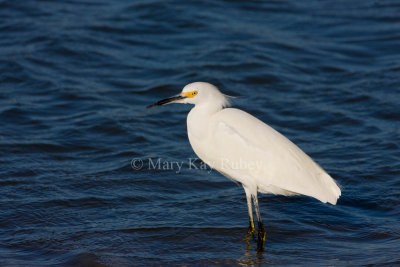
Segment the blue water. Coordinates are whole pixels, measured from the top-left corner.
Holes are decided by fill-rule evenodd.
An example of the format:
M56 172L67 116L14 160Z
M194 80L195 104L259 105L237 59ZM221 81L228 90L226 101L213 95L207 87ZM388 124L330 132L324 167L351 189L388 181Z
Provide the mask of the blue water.
M400 6L396 0L310 1L118 1L93 0L26 1L0 0L0 266L103 266L178 265L257 265L261 264L338 266L375 264L379 266L400 265ZM190 105L174 105L146 110L146 106L158 100L178 93L187 83L200 80L214 83L225 93L236 96L234 106L245 110L271 125L296 143L330 173L342 187L342 195L336 206L321 203L313 198L262 195L259 200L267 235L266 252L256 254L256 240L246 240L248 221L245 195L242 188L214 171L193 168L189 160L196 157L187 139L185 119ZM144 165L137 169L132 168L131 162L136 160ZM183 163L181 170L164 163ZM160 159L160 166L148 165Z

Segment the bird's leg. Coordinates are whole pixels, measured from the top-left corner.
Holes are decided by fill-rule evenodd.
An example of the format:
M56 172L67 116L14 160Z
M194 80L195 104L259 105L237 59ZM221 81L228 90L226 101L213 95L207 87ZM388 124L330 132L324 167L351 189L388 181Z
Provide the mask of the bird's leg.
M253 200L255 208L258 221L258 233L257 246L257 250L259 251L264 251L266 233L262 223L260 212L259 208L257 195L253 195Z
M244 187L244 188L246 195L247 203L248 207L249 219L248 235L253 235L255 232L255 226L253 220L252 204L251 199L251 195L249 191Z
M248 233L249 235L253 235L255 232L256 231L252 216L250 216L249 221Z

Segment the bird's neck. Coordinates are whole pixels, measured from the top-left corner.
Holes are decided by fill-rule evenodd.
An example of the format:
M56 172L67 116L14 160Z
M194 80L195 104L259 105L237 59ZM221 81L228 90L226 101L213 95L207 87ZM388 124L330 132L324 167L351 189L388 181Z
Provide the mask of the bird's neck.
M206 138L209 133L208 129L210 125L210 120L213 115L223 109L219 106L213 106L206 103L205 104L195 105L189 113L187 119L187 126L188 130L189 138L193 137L195 138L202 139Z

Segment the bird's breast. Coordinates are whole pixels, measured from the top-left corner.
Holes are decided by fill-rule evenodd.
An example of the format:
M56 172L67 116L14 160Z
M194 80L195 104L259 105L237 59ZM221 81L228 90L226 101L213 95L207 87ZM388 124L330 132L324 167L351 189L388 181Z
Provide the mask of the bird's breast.
M210 145L210 140L212 137L212 125L210 125L210 119L203 116L201 116L192 110L189 114L187 120L187 126L188 138L193 150L200 159L207 163L206 158L207 160L207 153L209 153L211 148Z
M192 148L196 155L204 161L205 156L206 152L206 147L208 147L206 138L200 136L195 134L191 131L190 131L188 127L188 138Z

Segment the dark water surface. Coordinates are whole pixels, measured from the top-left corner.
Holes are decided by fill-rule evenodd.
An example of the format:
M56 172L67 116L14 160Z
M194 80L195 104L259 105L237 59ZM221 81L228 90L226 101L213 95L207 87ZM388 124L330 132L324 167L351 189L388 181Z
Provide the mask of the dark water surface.
M92 0L34 1L0 0L0 266L124 266L153 264L194 265L222 264L226 265L289 264L337 266L374 264L379 265L400 265L400 7L399 1L192 1L96 1ZM191 106L177 104L146 111L145 106L157 100L178 93L186 83L200 80L216 83L224 93L243 96L235 100L235 105L262 119L294 141L330 173L343 188L337 207L306 197L285 197L264 195L260 197L261 210L267 231L266 252L257 256L255 240L246 241L247 208L243 189L214 171L195 169L188 163L195 156L186 137L186 115ZM132 159L142 160L142 168L132 170ZM165 163L184 163L181 170ZM153 168L148 158L155 162L160 158L160 165Z

